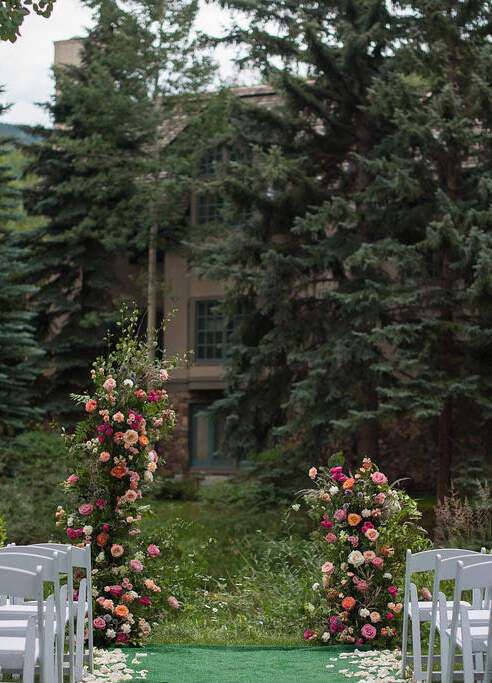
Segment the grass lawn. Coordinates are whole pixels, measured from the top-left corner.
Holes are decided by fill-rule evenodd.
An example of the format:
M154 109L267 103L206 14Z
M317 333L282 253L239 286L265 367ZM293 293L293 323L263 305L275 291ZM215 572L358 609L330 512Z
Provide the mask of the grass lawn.
M307 523L292 513L286 523L281 513L249 514L224 505L213 505L203 502L180 502L153 500L152 507L154 514L145 524L144 532L177 522L176 533L178 552L175 566L169 568L169 587L183 607L154 629L152 641L174 644L253 645L278 646L303 645L303 626L299 618L310 598L311 586L317 571L317 563L308 540Z

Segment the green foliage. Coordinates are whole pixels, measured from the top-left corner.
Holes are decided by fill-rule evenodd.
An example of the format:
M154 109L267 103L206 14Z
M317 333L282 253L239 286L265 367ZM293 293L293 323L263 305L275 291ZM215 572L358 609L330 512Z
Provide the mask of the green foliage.
M39 361L43 354L36 339L33 321L33 315L29 310L28 301L37 292L36 288L28 283L35 266L31 261L32 256L29 250L21 244L15 232L11 228L19 218L18 210L20 197L19 190L16 186L16 173L10 162L10 144L7 138L0 137L0 352L0 433L24 428L27 422L41 414L32 406L35 402L32 390L32 383L39 374ZM0 115L6 108L0 104Z
M199 495L198 486L198 479L191 477L185 477L178 479L165 474L161 475L161 481L157 491L155 493L156 497L165 500L173 500L192 501L197 499Z
M20 34L20 28L26 16L30 14L31 9L38 15L46 18L50 17L56 0L39 0L39 2L33 2L33 0L3 0L0 4L0 40L14 43Z
M435 532L436 542L440 545L450 547L468 548L472 550L479 550L483 547L489 548L492 535L492 500L490 484L476 479L472 497L462 496L456 489L452 488L449 496L444 497L435 508L436 524Z
M59 483L63 477L67 466L66 454L62 438L57 434L44 431L40 429L33 429L22 433L6 441L0 450L0 514L6 522L7 541L19 544L25 544L45 542L51 538L54 530L54 511L60 500Z

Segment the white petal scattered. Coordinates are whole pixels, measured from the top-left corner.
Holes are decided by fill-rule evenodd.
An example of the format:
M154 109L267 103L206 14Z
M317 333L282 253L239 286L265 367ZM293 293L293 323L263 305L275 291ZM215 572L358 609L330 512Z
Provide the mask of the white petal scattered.
M147 671L141 671L137 672L128 666L127 661L129 656L120 649L105 650L96 648L94 651L94 673L90 673L87 666L84 666L83 683L119 683L122 681L129 681L133 680L133 674L138 673L138 678L142 679L146 678ZM139 664L138 658L146 655L146 653L136 653L131 664Z
M354 667L351 669L342 669L338 672L348 678L357 678L360 683L403 683L411 679L409 670L405 678L401 678L401 656L399 651L382 650L360 651L356 649L353 653L340 653L339 658L330 658L330 661L341 661L349 663ZM327 664L327 668L332 666Z

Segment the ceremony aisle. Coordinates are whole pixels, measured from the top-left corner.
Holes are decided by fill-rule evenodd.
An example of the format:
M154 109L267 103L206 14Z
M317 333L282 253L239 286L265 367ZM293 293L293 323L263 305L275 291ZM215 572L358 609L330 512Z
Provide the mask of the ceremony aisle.
M271 683L277 681L284 683L339 683L353 677L362 683L388 683L402 681L399 677L399 661L395 653L388 651L363 650L346 646L332 646L327 648L299 647L237 647L188 645L163 645L155 644L142 649L101 651L96 658L96 672L94 676L86 675L83 683L117 683L124 680L133 681L145 680L149 683L253 683Z

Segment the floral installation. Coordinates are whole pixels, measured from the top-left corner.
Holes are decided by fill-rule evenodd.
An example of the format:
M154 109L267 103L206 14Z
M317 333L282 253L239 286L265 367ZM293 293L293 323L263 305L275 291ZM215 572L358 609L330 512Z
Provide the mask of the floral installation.
M176 417L164 387L170 370L178 360L154 361L152 350L137 337L138 311L128 314L123 310L122 331L120 339L107 357L96 359L90 374L94 387L90 395L72 397L83 406L86 417L77 426L73 434L64 433L72 468L63 485L67 499L66 510L60 505L55 514L57 527L64 529L65 540L82 547L91 543L94 605L93 616L94 642L99 645L139 645L150 635L153 623L164 608L170 612L179 609L179 603L173 595L167 595L162 580L165 563L158 540L142 538L140 527L141 518L151 510L143 502L145 491L152 485L159 463L157 444L168 439L175 425Z
M330 459L329 465L318 470L312 466L308 474L316 488L302 492L311 517L318 523L312 537L320 551L320 573L312 587L314 597L309 606L311 624L304 633L304 640L309 641L383 645L388 646L398 637L403 608L403 588L406 548L416 552L429 546L425 531L414 523L421 517L416 504L404 491L389 483L387 477L366 457L355 474L343 474L343 455L337 454Z

